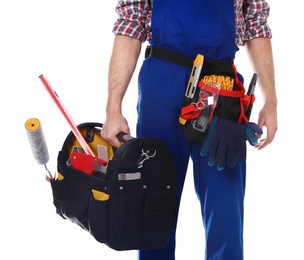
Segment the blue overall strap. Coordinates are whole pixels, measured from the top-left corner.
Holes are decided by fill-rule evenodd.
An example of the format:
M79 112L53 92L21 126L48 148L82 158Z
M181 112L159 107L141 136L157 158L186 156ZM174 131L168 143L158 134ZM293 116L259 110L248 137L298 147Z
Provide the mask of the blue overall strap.
M193 0L189 1L181 0L153 0L152 30L152 38L150 41L150 45L164 48L187 56L194 59L198 53L204 55L206 59L221 60L229 62L233 62L238 47L235 43L234 0L218 0L206 0Z

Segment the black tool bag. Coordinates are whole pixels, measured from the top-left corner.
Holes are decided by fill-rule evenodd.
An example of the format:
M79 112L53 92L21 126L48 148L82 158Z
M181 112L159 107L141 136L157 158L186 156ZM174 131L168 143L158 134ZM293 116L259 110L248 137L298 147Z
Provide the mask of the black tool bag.
M105 174L89 174L74 168L69 162L72 146L79 145L72 131L67 137L58 156L58 177L51 181L54 203L58 215L77 224L87 231L98 241L106 244L111 248L117 250L148 249L164 247L167 243L176 219L177 203L176 187L177 188L175 169L171 155L164 142L153 138L134 138L124 142L122 146L113 151L114 155L107 164ZM100 131L102 124L94 123L85 123L78 126L80 131L84 136L89 145L94 151L101 138Z

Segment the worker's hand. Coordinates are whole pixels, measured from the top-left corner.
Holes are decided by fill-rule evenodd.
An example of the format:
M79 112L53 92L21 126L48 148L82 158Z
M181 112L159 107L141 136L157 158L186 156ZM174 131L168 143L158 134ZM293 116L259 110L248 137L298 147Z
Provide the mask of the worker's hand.
M261 136L262 135L258 136L259 140L258 144L255 147L260 150L261 149L265 148L267 145L271 144L274 139L276 132L278 128L277 115L277 111L276 104L269 102L267 102L262 109L259 114L259 116L258 123L261 128L265 127L267 129L265 138Z
M230 120L224 119L225 118L214 117L210 126L209 132L202 147L201 152L201 156L209 155L208 164L211 166L216 165L219 171L220 170L224 169L226 164L229 167L233 167L239 162L244 162L246 159L246 141L248 140L251 145L254 146L258 144L258 135L262 135L262 129L256 124L252 122L241 124L236 123Z
M123 115L119 113L115 113L117 114L108 114L104 123L103 127L101 131L101 137L106 141L112 145L113 147L118 148L122 143L117 137L118 133L123 132L129 135L130 135L130 131L127 120L123 117Z

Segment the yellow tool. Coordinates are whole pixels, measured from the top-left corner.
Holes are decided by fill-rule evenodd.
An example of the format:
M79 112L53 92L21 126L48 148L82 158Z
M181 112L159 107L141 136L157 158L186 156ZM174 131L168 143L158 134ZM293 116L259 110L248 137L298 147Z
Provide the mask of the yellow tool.
M189 81L185 96L191 99L194 97L196 88L197 88L198 83L201 72L203 65L204 60L204 56L200 54L198 54L194 62L194 63Z
M190 77L185 95L187 101L186 102L190 104L192 102L195 95L196 90L200 76L204 61L204 56L200 54L198 54L194 62ZM179 117L179 122L183 125L185 124L187 120L181 117Z

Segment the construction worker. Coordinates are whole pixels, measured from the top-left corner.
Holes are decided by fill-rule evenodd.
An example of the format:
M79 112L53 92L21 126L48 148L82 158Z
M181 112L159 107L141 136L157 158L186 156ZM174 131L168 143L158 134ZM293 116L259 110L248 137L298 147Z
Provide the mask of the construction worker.
M242 91L242 83L241 68L235 68L233 63L239 46L244 45L248 50L249 58L258 77L258 84L263 94L264 104L260 111L257 125L264 130L265 137L261 138L261 132L257 131L255 133L259 141L255 145L257 149L262 149L273 141L277 128L277 101L275 88L274 69L271 42L272 33L268 24L269 6L265 0L222 0L218 1L202 0L119 0L116 9L118 16L113 28L115 38L109 67L108 96L104 126L100 135L116 148L122 144L116 137L119 132L131 133L127 121L123 115L122 106L123 98L135 70L143 42L148 41L149 45L138 76L138 109L137 136L147 136L162 139L168 146L174 159L178 183L178 196L181 197L189 160L193 160L193 169L195 190L200 203L206 238L205 260L243 260L243 221L246 172L246 161L238 160L232 165L219 165L217 161L210 163L210 156L202 156L201 150L206 140L190 141L185 135L184 125L180 123L181 109L184 103L185 93L192 69L188 62L194 60L199 53L205 57L202 72L209 70L213 74L231 77L237 88ZM176 229L174 229L166 247L154 250L139 250L139 260L175 260L175 241ZM216 127L216 135L223 136L229 134L228 138L237 138L235 129L240 128L245 121L233 122L223 116L230 109L224 108L215 112L215 116L224 127ZM245 151L229 150L229 154L223 155L224 162L232 153L234 158L239 158L237 154ZM189 251L189 259L201 259L205 256L192 256ZM218 64L224 64L222 75L218 69ZM212 137L210 149L217 150L212 145Z

